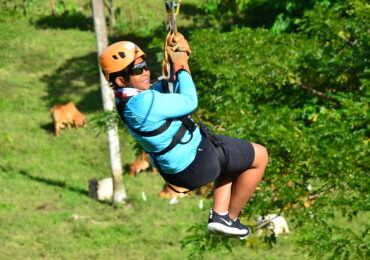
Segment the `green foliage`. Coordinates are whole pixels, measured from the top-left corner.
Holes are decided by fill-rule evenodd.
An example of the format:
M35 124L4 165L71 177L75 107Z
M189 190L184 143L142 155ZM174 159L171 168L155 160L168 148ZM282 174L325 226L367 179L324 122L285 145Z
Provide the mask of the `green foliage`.
M91 118L90 123L92 126L92 130L96 132L99 134L106 133L107 131L112 129L118 125L122 128L123 126L122 120L119 117L119 116L116 111L112 110L113 111L101 111Z
M368 6L361 1L341 1L335 4L316 4L311 11L307 11L299 23L298 34L278 34L262 29L238 29L225 33L210 29L200 30L193 35L191 43L193 51L191 62L192 72L198 89L202 117L222 133L259 143L267 147L270 157L269 164L261 188L242 213L248 218L254 214L282 213L294 219L294 227L300 234L296 240L306 245L305 250L316 257L326 256L347 258L354 257L361 258L369 253L366 245L368 230L366 225L361 226L358 233L350 232L328 220L335 218L334 209L339 210L343 216L349 219L370 209L369 186L369 133L368 126L370 95L368 62L369 42L366 24L369 24ZM346 243L354 247L342 246Z
M164 7L164 1L161 5L153 1L137 2L139 1L113 1L116 8L116 20L115 29L117 33L129 34L133 34L137 37L138 36L150 36L154 34L156 30L160 27L165 32L165 28L163 25L166 20L166 15Z
M278 245L276 237L271 230L264 230L264 236L256 236L254 233L254 228L256 225L255 221L251 221L243 217L241 221L252 228L252 232L248 239L244 240L226 238L221 236L211 234L205 230L204 224L193 224L188 230L189 234L181 240L182 248L186 250L187 252L188 259L207 259L206 254L212 252L213 254L225 252L227 254L233 256L236 252L232 249L241 245L248 250L248 253L254 260L253 255L259 250L272 249ZM237 258L235 257L231 259Z
M51 8L51 1L24 0L5 0L0 6L0 10L4 11L11 15L21 15L25 16L40 15L44 15L51 12L55 14L61 14L65 12L71 12L73 13L81 11L85 6L83 5L84 1L78 0L55 0L55 5L52 11Z
M220 236L212 235L204 229L204 224L196 224L190 227L188 231L192 234L184 238L181 242L183 248L188 250L188 259L203 259L206 252L213 252L218 249L220 245L227 249L231 254L232 250L229 239Z
M368 250L370 245L369 241L370 237L369 232L369 225L365 224L361 233L353 231L351 228L345 228L334 225L329 225L320 219L314 223L310 223L301 231L306 235L302 235L298 240L298 242L308 248L313 247L317 250L314 254L311 252L312 255L318 257L324 255L330 255L330 259L368 259L370 255ZM320 241L320 245L319 247L312 241ZM322 228L317 224L324 225L325 228Z
M358 97L370 95L364 83L370 76L368 69L369 64L368 57L370 49L370 36L367 32L370 19L369 5L362 1L354 0L349 1L339 1L327 7L320 5L315 5L314 9L306 12L304 17L299 23L299 29L310 38L315 39L315 45L306 50L301 60L310 62L304 68L302 65L302 72L308 76L305 77L317 78L316 85L321 85L332 91L356 92Z
M143 150L141 146L128 134L127 129L124 125L124 124L117 112L114 110L110 111L101 111L96 113L89 121L92 130L96 135L100 135L105 133L109 130L114 129L117 125L121 132L122 132L126 135L125 140L125 141L131 145L135 156L137 156L142 153Z
M208 15L205 20L208 23L212 25L225 30L229 30L234 26L242 27L246 26L254 28L259 27L269 28L276 33L279 33L289 31L294 31L298 27L294 24L302 17L304 10L309 9L316 3L321 3L323 5L329 1L306 0L304 1L284 0L228 0L224 1L218 0L207 0L202 6Z

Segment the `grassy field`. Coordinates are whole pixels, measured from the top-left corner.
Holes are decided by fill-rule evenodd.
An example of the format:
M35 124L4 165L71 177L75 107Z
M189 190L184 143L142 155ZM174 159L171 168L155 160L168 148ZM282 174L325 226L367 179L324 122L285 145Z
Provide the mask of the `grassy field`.
M87 197L88 180L92 178L102 179L110 176L106 135L96 135L90 126L79 130L63 131L59 138L54 137L49 112L51 105L73 101L89 119L102 109L100 95L94 31L87 30L52 28L39 28L27 19L14 16L10 18L2 17L0 27L1 40L0 47L0 183L0 259L179 259L187 258L188 251L181 248L181 240L192 233L187 230L195 223L206 224L211 200L204 199L204 209L198 209L199 196L181 200L177 205L169 205L169 200L157 197L164 183L159 176L146 171L135 178L125 174L124 180L128 196L129 207L113 209L110 203L102 203ZM277 246L272 249L249 249L245 242L231 241L233 254L221 248L206 254L205 259L305 259L304 255L296 253L289 236L279 240ZM134 155L130 138L121 131L122 159L125 165L133 161ZM142 201L141 192L146 192L147 201ZM144 40L149 40L144 37L135 36Z

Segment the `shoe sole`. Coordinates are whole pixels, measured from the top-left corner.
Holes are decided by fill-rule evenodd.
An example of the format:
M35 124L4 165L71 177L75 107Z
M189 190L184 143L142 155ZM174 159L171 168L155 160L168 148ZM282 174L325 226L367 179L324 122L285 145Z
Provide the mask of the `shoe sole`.
M227 237L241 237L248 236L249 234L248 230L243 232L239 229L225 226L225 225L218 223L209 223L207 226L207 230L211 233L217 234L220 235ZM248 232L247 234L245 233Z
M250 233L248 232L249 233L243 236L239 236L239 238L238 236L239 240L245 240L248 236L249 238Z

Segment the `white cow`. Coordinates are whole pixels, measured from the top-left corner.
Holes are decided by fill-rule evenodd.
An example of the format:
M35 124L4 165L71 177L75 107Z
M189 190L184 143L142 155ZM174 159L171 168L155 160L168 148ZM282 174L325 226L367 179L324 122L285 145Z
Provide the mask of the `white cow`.
M257 219L256 230L257 228L256 235L258 236L262 235L263 231L263 229L267 229L272 231L276 237L281 234L290 232L286 221L282 216L278 216L277 214L268 214L270 215L262 216L258 216Z
M113 183L112 178L106 178L99 181L95 179L91 179L89 182L89 196L96 199L101 200L108 200L112 199L113 193Z

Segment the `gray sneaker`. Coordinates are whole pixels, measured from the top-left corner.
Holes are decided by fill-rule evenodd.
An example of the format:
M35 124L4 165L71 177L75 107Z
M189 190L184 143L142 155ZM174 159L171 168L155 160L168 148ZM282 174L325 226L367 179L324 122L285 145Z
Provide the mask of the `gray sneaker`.
M223 216L218 214L211 209L210 212L210 216L208 221L207 230L211 233L221 235L227 237L236 237L240 239L244 239L248 236L250 232L249 228L243 225L239 222L239 220L234 221L227 215Z

